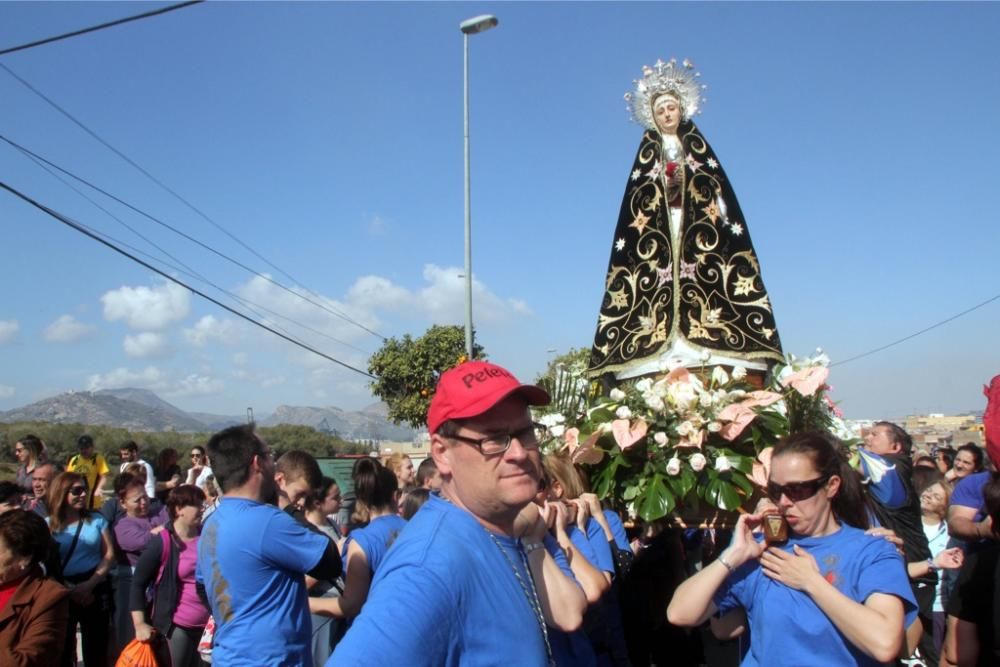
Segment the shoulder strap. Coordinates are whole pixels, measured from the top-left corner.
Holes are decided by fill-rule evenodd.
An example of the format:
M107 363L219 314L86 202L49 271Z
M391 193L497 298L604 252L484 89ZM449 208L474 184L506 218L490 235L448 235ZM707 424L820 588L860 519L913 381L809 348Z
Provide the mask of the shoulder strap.
M160 534L162 545L162 551L160 560L160 564L156 581L157 586L161 583L171 551L172 544L168 529L165 528Z
M69 562L78 542L79 537L82 530L82 526L85 518L81 516L77 523L77 528L69 549L61 564L61 569L64 570Z

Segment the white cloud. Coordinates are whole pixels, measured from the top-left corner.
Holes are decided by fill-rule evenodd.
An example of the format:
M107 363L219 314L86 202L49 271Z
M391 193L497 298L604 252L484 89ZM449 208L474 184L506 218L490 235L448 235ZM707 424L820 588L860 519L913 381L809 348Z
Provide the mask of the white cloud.
M358 278L347 292L347 301L352 304L353 310L368 309L403 315L415 315L436 323L463 324L465 316L465 281L462 267L442 267L435 264L425 264L422 275L425 285L413 291L398 285L387 278L375 275L368 275ZM531 315L531 310L522 299L503 299L474 277L472 286L473 298L473 313L476 321L499 323L510 320L514 315Z
M13 397L15 395L16 391L14 387L6 385L0 385L0 399L5 399Z
M95 331L96 327L80 322L73 315L65 314L59 317L43 330L43 336L46 341L57 343L73 343L87 337Z
M202 347L213 341L224 343L234 343L239 335L239 324L232 319L219 319L212 315L206 315L199 319L194 326L183 330L183 335L189 343L197 347Z
M131 329L156 332L165 330L172 324L186 317L190 309L190 293L184 288L172 283L165 283L154 287L133 287L125 286L105 293L101 298L104 308L104 318L109 321L124 320Z
M12 342L16 337L20 329L20 323L16 320L0 320L0 345Z
M164 397L204 396L221 393L225 387L224 381L206 374L192 374L177 378L153 365L140 370L136 370L120 367L103 374L94 374L87 379L87 389L91 391L106 389L132 387L149 389Z
M142 332L135 335L126 335L123 342L123 347L127 356L134 358L152 358L169 356L170 350L167 337L163 334L150 332Z
M122 367L117 368L104 374L95 374L90 376L87 381L87 389L91 391L129 387L157 389L165 379L165 373L154 366L149 366L144 369L136 371Z

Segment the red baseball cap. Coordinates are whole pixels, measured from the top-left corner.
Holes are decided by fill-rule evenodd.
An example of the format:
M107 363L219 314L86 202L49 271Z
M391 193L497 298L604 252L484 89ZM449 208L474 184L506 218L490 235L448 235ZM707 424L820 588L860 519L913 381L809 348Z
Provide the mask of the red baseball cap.
M499 366L483 361L468 361L447 371L441 375L429 407L427 419L428 431L433 434L447 420L473 417L485 413L506 398L516 393L525 399L529 405L548 405L551 399L548 393L537 386L521 384L510 372Z

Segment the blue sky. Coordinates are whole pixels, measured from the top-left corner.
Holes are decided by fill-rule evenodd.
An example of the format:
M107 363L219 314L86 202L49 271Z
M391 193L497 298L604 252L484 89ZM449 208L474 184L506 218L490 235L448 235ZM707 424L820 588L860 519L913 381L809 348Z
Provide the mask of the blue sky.
M207 3L189 9L1 57L0 61L292 277L279 274L132 168L0 69L0 133L297 290L308 287L329 305L384 335L421 334L430 324L463 322L462 40L457 23L479 13L495 13L501 25L472 39L473 224L476 327L490 357L529 380L556 351L591 344L617 212L641 129L629 120L622 97L645 64L672 57L693 59L709 88L699 124L732 180L757 249L786 351L806 355L820 345L836 362L899 338L997 295L1000 234L995 204L1000 96L1000 5L992 3ZM248 405L264 415L280 404L360 407L372 401L363 378L251 328L1 192L0 219L6 251L0 264L0 410L67 390L142 385L186 409L241 414ZM887 351L834 368L831 383L849 418L982 409L981 385L1000 370L1000 300L965 317ZM354 347L287 325L296 336L360 368L379 339L191 245L122 207L99 202L213 282ZM0 2L0 49L150 9L154 3L32 3ZM152 253L144 241L13 149L0 144L0 179L75 219Z

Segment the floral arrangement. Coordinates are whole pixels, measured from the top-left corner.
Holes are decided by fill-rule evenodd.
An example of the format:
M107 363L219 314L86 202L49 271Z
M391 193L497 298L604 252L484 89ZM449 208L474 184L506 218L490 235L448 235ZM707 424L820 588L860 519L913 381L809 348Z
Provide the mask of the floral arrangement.
M775 370L770 387L756 390L746 382L746 370L737 366L730 375L721 366L694 372L682 367L663 369L663 376L620 385L605 396L577 397L568 408L539 417L554 436L546 445L546 452L563 451L588 471L594 492L600 497L621 500L632 515L650 522L680 510L698 512L706 507L734 511L754 496L755 488L765 485L770 446L787 433L816 428L829 429L841 438L853 438L836 405L828 397L829 358L819 350L815 356L799 359L790 354L785 365Z

